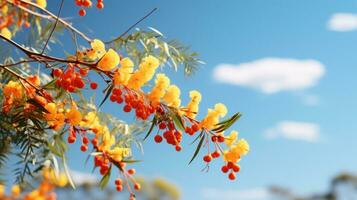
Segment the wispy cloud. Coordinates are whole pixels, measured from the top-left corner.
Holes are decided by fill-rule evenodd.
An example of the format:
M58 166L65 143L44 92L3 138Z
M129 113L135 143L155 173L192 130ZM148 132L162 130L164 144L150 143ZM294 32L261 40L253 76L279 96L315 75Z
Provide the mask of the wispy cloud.
M327 24L328 28L333 31L341 31L339 32L352 31L357 30L357 14L347 13L337 13L333 15L332 15Z
M286 138L284 139L295 140L300 140L310 142L317 142L320 138L320 129L319 125L312 123L303 122L289 121L282 121L275 125L275 126L264 131L264 134L267 139Z
M213 75L216 80L223 83L243 86L256 89L266 94L271 94L283 91L294 91L303 90L315 86L323 75L325 74L325 66L318 61L314 60L303 60L280 58L265 58L246 63L236 64L219 64L214 70Z
M72 179L75 185L78 186L85 184L97 184L99 183L99 179L98 177L94 175L89 173L85 173L77 171L71 170L70 174L71 174Z
M213 188L208 188L201 191L201 193L202 199L209 200L215 200L219 199L230 200L268 200L270 195L268 189L262 188L256 188L245 190L222 189Z

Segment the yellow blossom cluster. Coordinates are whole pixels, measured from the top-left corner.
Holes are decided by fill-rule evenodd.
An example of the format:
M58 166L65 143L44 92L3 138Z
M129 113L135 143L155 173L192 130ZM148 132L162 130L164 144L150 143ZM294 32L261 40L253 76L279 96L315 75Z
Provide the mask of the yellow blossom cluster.
M166 94L164 95L163 100L168 104L166 105L171 106L177 108L179 107L181 103L180 96L180 89L175 85L170 85L167 90Z
M44 114L46 120L49 125L53 129L57 131L61 129L61 128L65 123L65 118L64 109L63 109L61 104L58 105L52 102L45 105L45 109L49 112Z
M148 56L143 59L139 66L139 69L133 73L128 81L128 85L127 86L131 89L135 90L139 90L144 84L151 80L155 73L155 72L158 67L160 63L159 61L156 57L152 56Z
M250 148L248 142L244 139L239 139L238 141L238 133L237 131L233 131L229 134L231 135L226 136L225 142L226 144L229 148L228 150L224 151L223 159L227 162L237 163L240 159L240 158L248 153Z
M23 95L23 88L21 84L19 82L10 80L4 87L3 89L3 93L6 98L21 99Z
M201 127L205 128L209 130L215 128L216 124L220 123L219 122L219 118L222 117L224 117L227 113L227 109L225 105L221 103L219 103L215 105L214 109L208 109L208 113L204 119L203 119L201 123Z
M193 119L195 118L198 112L199 108L199 104L201 100L201 93L195 90L191 91L190 91L189 95L191 99L186 108L188 110L185 110L187 116Z
M132 60L130 58L126 57L127 58L123 58L120 62L120 66L116 72L115 70L114 77L114 83L116 86L121 85L127 85L132 73L134 68L134 64Z
M169 87L170 83L170 79L164 74L161 73L156 75L155 85L151 91L148 95L148 97L153 105L155 105L160 102L161 98L164 97L167 88Z

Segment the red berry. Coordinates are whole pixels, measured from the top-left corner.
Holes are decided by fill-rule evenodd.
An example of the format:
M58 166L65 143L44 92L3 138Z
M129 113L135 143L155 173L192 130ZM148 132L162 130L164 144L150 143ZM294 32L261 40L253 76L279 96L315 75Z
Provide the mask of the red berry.
M85 16L86 15L86 11L84 9L80 9L78 13L80 16Z
M93 146L97 146L98 142L96 138L92 139L91 143L92 143Z
M220 152L219 151L215 151L210 155L214 158L218 158L220 156Z
M165 129L166 127L166 126L165 122L161 122L159 125L159 129Z
M97 89L98 85L97 83L93 82L90 83L90 88L94 90Z
M88 69L82 68L81 69L80 67L79 72L82 76L86 76L88 73Z
M131 168L133 169L129 169L127 172L131 175L135 174L136 170L135 172L135 169Z
M99 9L103 9L104 8L104 4L101 2L97 3L97 6L95 6Z
M82 141L84 144L88 144L89 143L89 139L87 137L83 137Z
M221 170L223 173L227 173L229 170L230 169L226 166L222 166Z
M212 142L217 142L218 141L218 137L216 136L212 136L211 138Z
M239 172L240 170L240 166L236 164L234 164L232 168L234 172Z
M68 143L74 143L76 140L77 139L73 136L69 136L68 139Z
M186 127L185 128L185 132L191 135L190 133L192 133L192 128L188 126Z
M62 74L63 73L61 69L56 68L56 69L53 70L53 75L56 77L60 77Z
M235 180L236 177L234 172L230 172L232 173L229 173L228 178L231 180Z
M176 145L175 148L175 150L179 152L180 150L181 152L182 147L180 145Z
M84 152L88 150L88 146L84 145L81 145L80 149L82 149L80 150Z
M211 155L205 155L203 158L204 161L208 163L209 161L210 163L212 159Z
M116 102L119 104L123 103L123 98L119 96L118 98L117 96Z
M79 77L78 77L74 79L74 83L75 87L79 88L83 88L85 85L84 81Z
M117 96L113 94L110 96L110 101L115 102L117 100Z
M121 96L122 94L122 93L121 89L117 88L114 88L112 92L114 94L118 96Z
M197 124L193 124L192 126L192 130L193 132L197 132L199 130L199 126Z
M125 113L126 112L130 112L132 108L131 107L130 105L125 105L123 109Z
M115 180L115 185L117 185L117 186L122 184L122 180L119 178Z
M162 138L160 135L156 135L154 138L155 142L157 143L161 143L163 139Z
M218 136L218 142L222 143L223 141L224 143L225 138L222 136Z

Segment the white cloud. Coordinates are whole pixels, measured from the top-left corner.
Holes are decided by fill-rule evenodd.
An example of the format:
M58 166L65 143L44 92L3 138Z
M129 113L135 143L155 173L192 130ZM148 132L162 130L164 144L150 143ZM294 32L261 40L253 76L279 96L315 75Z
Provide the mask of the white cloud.
M316 85L325 72L325 66L318 61L314 60L302 60L278 58L264 58L254 61L235 65L231 64L221 64L216 67L213 75L215 79L221 82L236 85L248 87L256 89L266 94L276 93L282 91L293 91L306 89Z
M224 199L225 200L268 200L270 195L268 189L262 188L256 188L245 190L222 189L212 188L208 188L201 191L201 196L202 194L203 199L208 200Z
M328 24L327 25L330 30L335 31L340 31L340 32L357 30L357 14L347 13L337 13L333 15L332 16L328 22Z
M317 142L320 138L320 128L317 124L304 122L288 121L283 121L278 123L275 127L268 129L264 132L265 137L269 139L284 138L292 140L301 140L309 142Z
M78 186L85 184L92 184L94 185L99 183L99 179L98 177L94 175L89 173L85 173L77 171L71 170L70 175L71 173L71 177L75 185Z

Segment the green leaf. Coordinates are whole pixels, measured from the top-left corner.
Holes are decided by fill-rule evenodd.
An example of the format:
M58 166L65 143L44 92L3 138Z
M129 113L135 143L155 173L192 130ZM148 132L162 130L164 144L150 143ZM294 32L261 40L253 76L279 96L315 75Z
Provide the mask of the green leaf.
M201 134L201 138L194 153L192 158L189 163L190 165L194 159L195 159L199 152L203 144L203 142L205 138L205 135L202 131Z
M216 128L211 130L218 133L226 130L232 126L242 115L242 114L238 112L239 113L237 113L230 118L221 122L217 124L219 126Z
M114 84L111 84L108 89L107 88L106 94L104 98L99 105L99 109L101 107L108 98L112 91L114 87Z
M150 135L154 128L157 122L157 120L156 115L153 119L151 126L148 132L144 138L143 140L146 140L149 135Z
M109 168L107 173L103 176L99 184L101 190L105 190L104 189L108 183L110 178L111 172L111 165L110 168Z
M172 112L172 115L171 115L176 127L177 127L182 131L186 130L185 129L181 116L177 115L179 114L175 112Z

